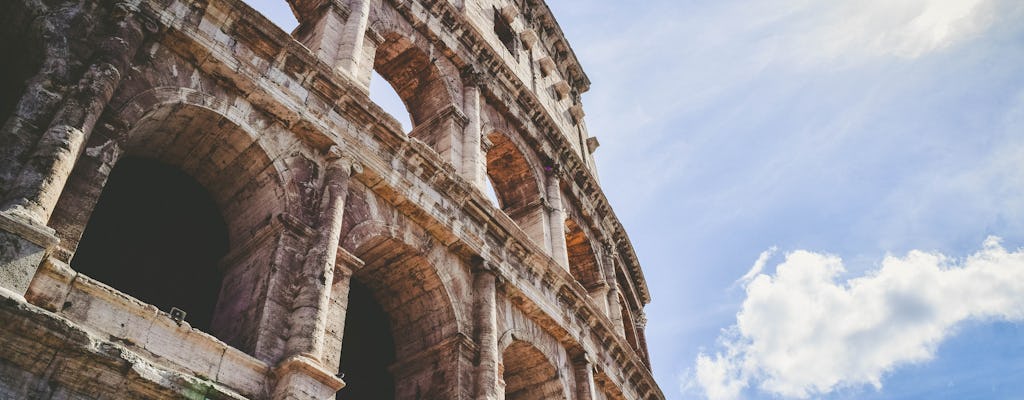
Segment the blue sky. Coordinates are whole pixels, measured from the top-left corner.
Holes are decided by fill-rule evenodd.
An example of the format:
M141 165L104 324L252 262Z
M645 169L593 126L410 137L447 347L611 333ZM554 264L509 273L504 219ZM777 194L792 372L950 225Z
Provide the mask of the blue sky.
M877 0L643 1L552 0L548 2L592 81L592 90L583 96L589 131L603 143L596 153L603 188L630 234L645 270L654 300L647 308L649 345L656 377L669 399L732 398L820 398L843 399L954 398L1011 399L1024 397L1024 215L1024 3L1012 0ZM250 1L261 9L281 8L285 1Z

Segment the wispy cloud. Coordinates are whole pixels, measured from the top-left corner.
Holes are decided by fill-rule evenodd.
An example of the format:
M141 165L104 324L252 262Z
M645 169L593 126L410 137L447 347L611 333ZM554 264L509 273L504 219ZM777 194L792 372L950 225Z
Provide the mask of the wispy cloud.
M733 326L720 337L720 349L713 354L701 353L697 358L694 379L710 399L739 399L745 388L755 386L761 390L786 397L803 398L825 394L842 387L870 385L880 389L883 375L901 365L931 360L939 344L954 332L957 324L969 319L1024 320L1024 250L1008 251L1002 247L998 238L990 237L984 243L982 249L962 261L934 253L912 251L903 257L887 256L877 271L841 283L836 280L845 270L840 257L801 250L789 253L773 275L756 274L746 287L746 298Z
M796 18L812 16L814 23L802 24L803 28L794 30L782 37L789 49L798 53L789 55L791 59L814 63L833 61L858 62L880 57L916 58L951 46L973 37L984 30L993 20L994 0L910 0L900 1L878 0L855 0L823 2L811 2L799 0L787 0L788 3L797 5L801 12L796 14Z
M670 186L664 181L678 182L704 169L691 169L693 155L678 152L667 143L686 140L698 148L703 141L717 141L730 130L745 129L742 123L774 122L757 120L776 118L810 97L821 103L820 110L830 106L830 99L843 99L852 108L860 100L843 98L869 92L875 83L865 75L881 64L908 63L970 44L998 23L1022 12L1008 0L837 0L833 1L769 0L755 3L731 1L693 4L685 8L666 3L632 10L611 29L587 32L588 40L573 42L594 81L594 92L586 97L591 131L605 143L597 160L606 165L622 165L636 159L649 160L659 171L660 180L637 190L627 205L655 197L650 191ZM558 11L593 13L613 11L574 11L595 8L586 4L568 5ZM855 109L834 108L845 115L833 119L838 124L857 117ZM858 79L866 81L844 94L840 82ZM831 114L807 114L808 126ZM861 106L871 114L878 104L870 102ZM604 166L603 173L612 175L620 173ZM615 95L597 97L594 93L611 93ZM830 128L821 123L813 128Z
M740 278L737 283L745 286L749 283L756 277L760 275L764 268L768 260L777 250L777 246L773 246L770 248L762 252L749 271Z

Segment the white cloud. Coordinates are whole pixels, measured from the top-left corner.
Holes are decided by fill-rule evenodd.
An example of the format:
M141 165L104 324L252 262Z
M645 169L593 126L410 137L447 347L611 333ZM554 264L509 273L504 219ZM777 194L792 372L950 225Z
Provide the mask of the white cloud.
M915 58L937 50L941 50L979 33L992 22L993 0L848 0L820 3L804 4L816 21L805 31L795 31L796 48L812 57L825 59L864 58L891 56L906 58Z
M881 388L883 375L901 365L927 361L933 358L937 346L952 333L957 324L968 319L993 319L1024 322L1024 250L1008 251L1001 246L999 238L989 237L979 251L965 259L954 259L935 253L912 251L903 257L887 256L878 270L842 283L836 279L846 271L839 257L800 250L789 253L773 275L757 273L746 286L746 297L734 326L719 337L721 349L713 354L702 353L697 357L695 379L710 399L737 399L745 388L752 386L783 397L804 398L827 393L842 387L869 385Z
M777 246L774 246L762 252L749 271L740 278L737 283L744 285L748 284L752 279L761 274L761 273L768 260L777 250Z

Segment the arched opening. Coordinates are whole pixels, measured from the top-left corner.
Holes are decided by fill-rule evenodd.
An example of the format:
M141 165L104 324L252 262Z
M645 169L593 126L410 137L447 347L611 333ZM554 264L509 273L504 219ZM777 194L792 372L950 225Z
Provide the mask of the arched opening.
M439 66L444 63L437 55L427 52L415 44L414 40L395 32L391 32L383 35L383 41L377 45L374 54L373 71L389 84L408 112L408 136L415 138L429 146L445 161L457 167L461 161L463 130L467 121L460 108L456 106L453 93ZM403 121L402 114L397 105L387 105L394 100L387 100L383 105L390 108L389 112ZM381 92L380 84L370 89L372 95Z
M507 212L513 212L522 207L539 202L540 192L537 181L526 158L507 136L499 132L492 132L487 137L493 146L487 151L487 174L496 192L501 208Z
M346 386L338 392L337 399L395 399L395 385L393 376L388 369L395 361L395 348L391 330L389 316L374 298L371 290L354 278L350 285L339 371L343 373Z
M281 237L285 232L273 217L287 210L289 201L279 170L270 156L247 129L216 110L196 105L179 103L180 89L159 89L137 96L154 105L151 109L124 107L139 113L117 117L130 126L121 150L107 153L116 170L137 171L143 177L128 185L118 184L120 173L108 176L82 163L94 156L82 156L50 222L60 230L61 241L70 243L72 265L76 270L162 309L177 307L189 313L186 320L195 327L210 333L227 344L265 360L276 357L271 348L258 346L260 337L268 330L264 312L270 303L266 294L266 278L273 273ZM102 221L108 207L99 205L100 198L124 185L138 194L162 193L148 201L128 201L128 205L112 208L119 213L129 211L128 207L141 207L136 218L126 222L139 223L148 231L118 229L121 234L132 234L122 241L160 238L152 246L165 245L173 254L165 257L156 252L145 252L129 257L132 246L119 246L116 241L90 251L92 236L110 236L92 234L91 220ZM171 209L180 206L183 189L172 190L174 180L147 166L153 162L206 191L208 214L214 215L224 228L195 227L178 231L158 228L143 218L168 218L176 223L196 213L170 218ZM139 289L124 277L137 272L143 262L160 262L161 268L152 267L151 279L160 274L185 271L180 281L161 276L154 285L174 292L174 299L165 303L153 294L156 289ZM197 244L179 244L184 240L212 232L225 232L216 256L210 255L202 268L195 262L169 258L196 254L214 239L203 239ZM126 257L133 269L125 273L107 272L109 266L91 267L87 264L108 264L113 257ZM207 101L203 94L192 92L190 98ZM88 262L89 257L99 257L98 261Z
M496 189L494 188L494 184L489 176L484 179L484 195L494 206L499 207L501 203L498 197Z
M167 312L174 306L187 312L186 320L194 327L204 331L209 331L223 276L218 265L228 248L227 228L212 197L195 179L176 168L151 159L127 157L120 160L112 170L87 225L77 251L71 262L74 269Z
M373 222L362 222L351 230L344 228L342 247L364 263L352 272L352 279L365 287L370 296L362 296L362 302L376 301L381 312L374 314L377 321L386 320L392 341L393 353L388 353L388 361L395 361L386 366L394 381L393 398L453 398L460 388L456 383L460 378L460 353L448 350L457 334L459 325L452 302L438 272L424 254L404 241L387 235L396 228ZM346 314L340 351L344 359L349 346L363 346L348 340L349 329L365 322L359 318L351 318ZM353 194L346 206L346 216L358 213L351 208L362 202L358 194ZM351 368L362 368L342 361L342 372L351 377ZM366 397L355 396L341 391L341 398L382 398L376 394ZM358 301L358 286L353 285L351 300ZM381 323L378 329L385 329Z
M402 132L409 133L413 125L409 112L401 98L389 82L382 77L376 71L372 71L369 85L370 95L370 99L398 121L402 128Z
M505 400L562 399L566 398L560 379L560 374L558 370L539 349L524 341L517 340L512 342L502 353L501 375L504 383Z
M641 353L638 340L637 339L637 334L634 322L634 318L628 306L625 298L620 295L619 298L620 310L626 338L629 345L639 354Z
M487 137L492 144L486 155L487 176L493 187L499 207L536 243L544 247L549 234L545 224L545 212L542 206L539 183L525 156L513 142L504 133L492 132Z
M373 68L376 73L389 83L404 104L410 115L413 128L425 123L445 108L453 103L442 76L430 57L407 38L395 33L386 34L384 40L376 49Z
M374 237L352 252L366 264L354 274L353 279L358 280L368 288L391 322L395 352L398 359L406 358L435 344L455 333L456 322L445 290L434 268L421 253L396 239L384 237Z
M565 220L566 242L567 250L569 261L570 271L574 278L589 290L595 285L599 284L603 281L599 269L596 256L589 240L586 234L576 222L575 218L569 218Z

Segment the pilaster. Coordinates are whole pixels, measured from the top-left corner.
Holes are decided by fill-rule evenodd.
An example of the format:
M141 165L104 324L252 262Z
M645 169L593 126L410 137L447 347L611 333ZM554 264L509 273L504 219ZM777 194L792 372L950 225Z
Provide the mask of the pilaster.
M298 12L301 25L296 38L313 52L317 57L330 65L337 67L337 62L339 58L339 49L345 29L345 24L351 13L348 5L339 0L317 1L307 1L297 0L292 2L294 7Z
M133 3L125 1L116 3L111 22L115 32L98 43L98 61L91 65L65 100L34 149L16 181L9 197L1 212L9 215L15 214L36 224L45 225L86 142L100 116L130 65L130 61L141 46L144 36L143 27Z
M331 291L328 287L334 284L335 264L350 177L362 169L350 157L344 156L338 148L332 146L327 155L328 161L325 177L325 185L321 205L318 235L307 258L298 282L299 291L292 304L293 311L290 317L289 337L286 346L286 354L290 356L301 354L318 361L323 359L324 340L331 300Z
M565 215L561 198L560 177L560 171L557 165L551 167L546 178L546 186L550 233L551 247L551 255L554 260L566 270L569 271L569 265L566 240L565 235Z
M614 327L621 337L625 337L625 331L619 296L619 288L615 273L617 258L617 253L613 245L605 245L605 277L608 288L606 299L609 319L613 322Z
M33 150L10 189L0 212L0 244L13 250L0 252L0 287L20 296L24 294L39 264L58 241L54 232L47 223L89 136L143 41L143 24L131 2L116 3L112 15L113 34L98 42L97 61L91 65L76 86L66 98Z
M462 176L475 187L481 191L485 190L486 160L483 155L480 107L481 103L480 86L483 76L478 72L472 69L468 69L462 72L464 87L464 110L467 120L463 135Z
M324 367L328 370L337 373L339 367L345 328L351 280L353 273L363 267L363 262L343 248L339 247L335 264L334 279L331 289L324 343L321 360Z
M593 372L593 363L588 355L584 354L573 361L573 366L576 384L576 400L596 400L595 390L596 391Z
M334 337L328 337L332 297L336 289L335 270L341 228L350 177L362 170L350 157L343 155L339 148L332 146L328 151L324 186L317 237L298 278L299 291L292 303L287 342L285 346L285 359L277 367L286 372L275 388L275 399L324 399L332 397L342 387L341 380L331 375L338 363L330 364L327 360L335 361L335 357L325 357L325 342L334 345ZM348 277L352 273L344 266L341 278L347 300Z
M366 36L370 5L370 0L352 0L350 6L352 12L345 24L342 32L338 54L338 68L346 72L351 76L359 76L358 71L362 61L360 56Z
M498 341L496 311L496 285L497 279L494 269L494 265L482 260L479 265L473 270L473 295L475 315L475 337L479 354L476 369L476 387L475 398L483 400L498 400L503 392L498 386L500 378L498 368L500 355L498 349Z

